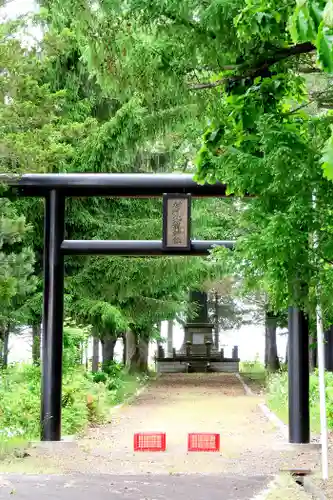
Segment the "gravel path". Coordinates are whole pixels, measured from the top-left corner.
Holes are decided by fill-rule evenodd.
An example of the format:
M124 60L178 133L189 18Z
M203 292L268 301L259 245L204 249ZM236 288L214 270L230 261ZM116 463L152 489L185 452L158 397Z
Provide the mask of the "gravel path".
M252 476L269 476L278 473L280 468L313 466L318 460L318 452L296 452L286 445L283 438L261 412L257 405L262 401L261 397L249 397L245 395L242 385L233 374L177 374L162 376L154 382L131 404L120 409L113 415L111 423L103 427L91 429L87 437L79 442L79 450L65 449L51 455L33 458L42 459L44 467L68 473L125 474L170 474L189 473L220 474ZM167 433L167 451L163 453L133 453L133 434L141 431L159 431ZM221 434L221 453L187 453L187 432L216 432Z
M31 449L29 457L0 470L0 499L35 500L110 500L121 498L132 500L181 500L185 497L195 500L256 500L266 497L261 495L281 468L296 467L313 467L318 461L318 452L296 451L290 448L272 425L260 411L258 404L263 401L261 396L250 397L245 395L242 385L234 375L222 374L178 374L163 376L156 380L130 404L115 411L108 425L90 430L87 436L78 442L78 446L63 446L50 449ZM167 451L156 453L133 453L133 434L142 431L162 431L167 433ZM216 432L221 434L221 453L187 453L187 436L188 432ZM292 490L293 485L287 484L279 497L279 488L271 493L270 499L305 498Z

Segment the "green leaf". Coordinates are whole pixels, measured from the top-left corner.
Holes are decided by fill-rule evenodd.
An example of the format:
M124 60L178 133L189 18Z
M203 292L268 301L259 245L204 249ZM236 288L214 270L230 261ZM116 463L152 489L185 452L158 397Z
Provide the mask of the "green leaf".
M233 195L235 191L230 185L227 185L226 191L226 195L229 196Z
M316 38L317 32L313 21L310 15L309 10L307 7L302 10L303 15L306 20L307 27L307 31L305 34L305 41L308 40L313 40Z
M324 26L322 22L319 28L318 35L316 41L316 45L318 53L318 58L324 70L330 73L333 73L333 30L329 29Z
M288 26L291 37L293 42L296 43L297 43L299 37L298 32L298 12L296 9L293 14L289 20L289 26Z
M309 13L313 21L314 25L316 31L318 31L320 24L322 21L322 16L323 12L319 5L316 1L312 1L309 5Z
M326 27L333 28L333 0L328 0L326 4L325 8L323 12L323 21Z
M306 3L304 5L297 7L294 13L289 22L289 30L291 35L294 42L304 42L316 39L317 32L316 27L316 23L313 18Z
M322 167L324 174L325 177L330 180L333 180L333 128L331 125L331 135L328 140L327 140L323 150L323 154L321 160Z
M305 14L303 9L299 11L298 18L298 29L299 39L302 41L307 41L308 37L309 25L307 17Z

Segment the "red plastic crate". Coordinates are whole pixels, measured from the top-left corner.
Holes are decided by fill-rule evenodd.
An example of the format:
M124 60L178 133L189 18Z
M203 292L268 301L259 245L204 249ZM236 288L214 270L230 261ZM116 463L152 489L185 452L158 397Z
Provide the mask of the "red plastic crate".
M143 433L138 433L134 434L134 451L149 451L153 452L158 451L166 451L166 434L158 432L145 432Z
M198 451L202 451L219 452L220 450L220 434L212 433L189 433L188 436L188 452Z

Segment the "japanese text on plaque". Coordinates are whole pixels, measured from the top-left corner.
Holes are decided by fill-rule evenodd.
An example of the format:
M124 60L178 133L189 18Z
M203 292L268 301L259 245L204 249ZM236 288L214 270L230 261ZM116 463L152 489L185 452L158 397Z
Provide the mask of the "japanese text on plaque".
M188 242L187 240L188 236L187 231L188 233L188 200L184 198L180 199L169 199L168 201L167 220L168 218L167 231L167 244L170 246L187 247Z

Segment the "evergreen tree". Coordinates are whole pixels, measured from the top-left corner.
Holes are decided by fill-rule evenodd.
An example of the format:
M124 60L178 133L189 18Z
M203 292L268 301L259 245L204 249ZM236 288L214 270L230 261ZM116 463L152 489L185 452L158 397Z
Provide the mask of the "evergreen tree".
M129 0L125 5L117 0L95 4L50 0L48 6L54 21L71 18L85 59L104 90L126 105L135 101L136 112L148 126L137 131L136 140L140 142L143 130L147 138L167 137L172 127L193 137L203 130L202 143L195 160L198 182L212 182L217 179L228 184L230 193L243 194L247 192L256 197L240 212L239 223L243 233L233 257L235 271L242 276L247 289L259 289L268 294L272 310L284 310L290 303L313 311L315 284L322 283L322 302L331 304L326 283L330 282L331 266L323 263L332 262L329 223L332 204L332 185L322 174L330 177L332 172L330 126L333 119L329 113L312 114L310 105L317 100L320 106L331 99L329 84L322 92L311 92L305 75L319 70L330 73L333 62L331 44L333 5L331 1L286 2L282 0L260 2L253 0L199 2L195 0L152 2L148 0ZM315 231L319 236L319 248L315 255L311 237ZM312 200L315 192L317 201L315 209ZM174 109L178 111L169 122Z
M45 25L42 40L29 50L23 48L18 37L7 37L6 31L26 27L27 20L21 19L19 25L7 24L1 42L5 56L2 66L7 70L1 76L4 100L0 110L5 119L0 133L4 148L2 160L4 170L14 172L38 171L43 172L142 172L172 169L172 158L188 158L186 138L166 136L160 145L156 137L146 136L147 124L144 107L138 114L140 100L136 96L124 102L103 89L97 77L89 71L76 35L67 19L57 24L42 9L35 21ZM182 308L186 307L184 297L190 284L196 286L218 269L218 265L198 259L127 259L113 258L95 259L80 257L66 258L66 313L86 324L91 324L95 335L99 335L105 348L106 358L112 358L115 339L129 327L146 341L153 333L156 322L170 317ZM70 239L132 239L161 239L161 200L91 199L68 200L66 211L66 237ZM29 298L26 308L30 323L34 326L40 324L41 306L41 278L43 245L42 232L43 207L41 200L23 199L16 203L17 209L26 215L28 221L33 227L29 242L33 247L36 258L35 273L39 280L39 289ZM205 201L194 218L206 237L209 225L214 235L220 223L214 213L221 210L225 204L222 200L209 207ZM14 47L16 56L14 60L9 56ZM157 113L154 119L158 123L162 115ZM202 221L204 212L210 222Z
M10 333L14 331L16 326L22 322L22 306L27 295L33 291L35 286L35 281L33 275L33 254L30 248L23 245L23 242L27 228L23 217L18 216L13 205L9 201L4 198L0 198L0 365L7 365L8 357L8 342Z

